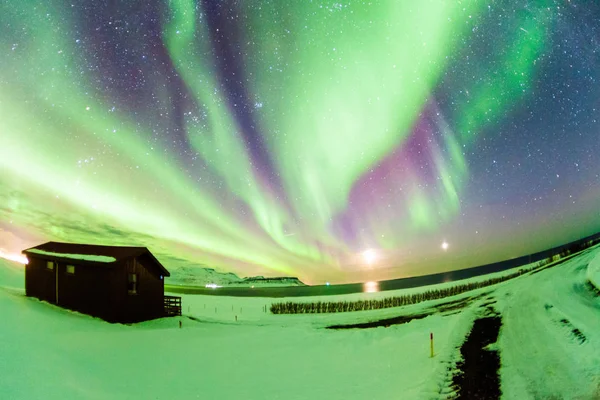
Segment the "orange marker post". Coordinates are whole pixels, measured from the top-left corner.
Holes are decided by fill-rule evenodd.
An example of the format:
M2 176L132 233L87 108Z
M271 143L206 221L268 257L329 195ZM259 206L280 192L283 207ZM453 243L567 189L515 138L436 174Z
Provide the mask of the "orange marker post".
M431 331L430 336L430 358L433 358L434 356L434 345L433 338L433 334Z

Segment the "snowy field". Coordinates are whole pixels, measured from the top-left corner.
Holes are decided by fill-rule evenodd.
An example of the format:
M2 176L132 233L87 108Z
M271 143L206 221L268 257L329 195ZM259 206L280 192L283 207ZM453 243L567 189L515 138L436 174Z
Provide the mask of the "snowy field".
M521 270L528 270L538 267L540 263L536 262L507 270L457 281L450 281L445 283L412 288L395 290L368 292L372 288L365 284L365 291L361 293L338 295L273 298L222 296L218 295L212 296L176 293L165 293L170 295L182 297L183 309L184 314L210 321L227 323L235 320L249 322L255 322L263 324L273 322L277 324L286 319L285 315L274 315L265 312L274 303L289 302L312 302L353 301L379 299L421 293L430 290L443 289L471 282L480 282L513 274ZM314 324L321 320L326 324L330 322L362 320L365 316L370 318L377 317L383 318L397 314L398 309L377 310L329 315L312 315L305 319L302 315L295 315L289 318L296 323L304 320ZM475 293L488 292L487 288L453 297L455 299L471 296ZM448 299L426 302L426 306L448 302ZM403 310L421 310L421 305L402 307ZM168 280L164 283L169 284Z
M475 321L492 300L503 321L497 343L492 345L500 354L500 384L504 399L600 399L600 298L586 284L589 265L600 261L600 251L597 246L559 265L496 285L450 298L405 307L352 313L308 315L272 315L263 311L273 299L183 295L183 318L167 318L129 326L114 324L59 308L23 295L23 266L0 259L0 399L387 399L443 399L453 397L452 379L456 362L460 360L460 348ZM403 315L409 316L464 298L464 307L436 313L404 324L368 329L330 330L326 326L370 321ZM415 292L410 290L352 295L357 298L367 296L387 296ZM435 357L429 358L429 332L435 333Z

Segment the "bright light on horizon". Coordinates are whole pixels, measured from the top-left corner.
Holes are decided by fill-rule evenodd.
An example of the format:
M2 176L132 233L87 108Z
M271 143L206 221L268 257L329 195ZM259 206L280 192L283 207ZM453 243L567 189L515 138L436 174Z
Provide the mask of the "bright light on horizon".
M363 291L366 293L375 293L379 291L378 282L372 281L368 281L370 282L365 282L363 286Z
M449 246L449 244L445 241L444 241L441 246L441 247L444 251L448 250Z
M372 249L368 249L362 252L362 256L365 262L370 265L371 264L372 264L378 259L376 251Z
M0 251L0 258L6 259L12 261L25 265L28 264L28 260L24 255L12 253L8 253L1 250Z
M205 285L206 288L210 288L215 289L221 287L221 286L214 283L210 283Z

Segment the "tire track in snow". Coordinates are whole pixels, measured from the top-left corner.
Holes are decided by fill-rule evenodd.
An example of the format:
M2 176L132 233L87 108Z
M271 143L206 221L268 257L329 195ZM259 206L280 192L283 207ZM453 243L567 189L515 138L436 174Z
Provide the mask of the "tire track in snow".
M497 341L502 323L502 317L493 307L494 301L482 304L485 309L484 316L475 320L472 328L460 350L462 360L456 363L457 370L453 377L453 386L457 399L500 399L500 380L499 375L500 357L496 349L490 348Z

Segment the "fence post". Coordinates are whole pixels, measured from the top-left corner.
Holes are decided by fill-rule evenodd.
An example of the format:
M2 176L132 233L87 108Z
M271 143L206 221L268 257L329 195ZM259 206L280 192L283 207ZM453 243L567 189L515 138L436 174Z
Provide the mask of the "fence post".
M430 358L433 358L434 356L434 345L433 338L433 334L431 331L430 336Z

